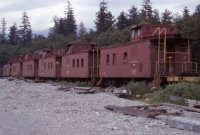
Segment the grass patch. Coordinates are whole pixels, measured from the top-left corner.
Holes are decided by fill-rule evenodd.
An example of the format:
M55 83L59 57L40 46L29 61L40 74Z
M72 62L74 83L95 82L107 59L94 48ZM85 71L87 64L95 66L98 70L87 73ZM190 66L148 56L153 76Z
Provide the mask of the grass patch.
M178 104L184 105L185 103L184 98L198 100L200 100L200 84L195 83L183 82L178 82L180 83L175 83L166 85L165 88L161 88L157 91L154 92L150 94L150 103L155 103L166 102L170 102L170 95L172 96L176 96L182 98L182 99L176 101L175 103Z
M130 81L130 82L122 87L125 89L130 93L132 94L130 95L144 95L144 94L149 92L149 89L146 83L144 82L138 82Z

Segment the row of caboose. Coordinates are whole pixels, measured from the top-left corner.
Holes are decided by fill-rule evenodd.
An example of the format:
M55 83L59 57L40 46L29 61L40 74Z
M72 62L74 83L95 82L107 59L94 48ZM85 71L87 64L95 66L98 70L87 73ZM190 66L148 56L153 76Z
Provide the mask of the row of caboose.
M87 43L73 43L66 45L66 49L58 49L52 48L46 49L22 56L9 60L3 68L3 76L21 76L26 77L49 78L153 78L155 74L159 73L160 75L177 74L194 71L198 66L191 62L191 45L192 40L183 37L179 27L175 25L162 25L142 24L132 29L131 41L127 43L118 44L100 47L96 47L95 44Z

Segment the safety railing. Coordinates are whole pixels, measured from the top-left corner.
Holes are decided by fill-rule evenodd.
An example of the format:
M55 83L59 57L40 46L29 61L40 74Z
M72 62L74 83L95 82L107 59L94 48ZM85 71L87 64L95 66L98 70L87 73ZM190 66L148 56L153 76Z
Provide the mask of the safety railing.
M161 75L177 74L186 73L197 73L198 71L198 64L195 62L185 62L187 61L179 62L172 62L168 61L164 63L164 61L153 61L155 62L150 62L151 64L151 71L152 75L156 75L154 74L159 73ZM164 66L165 64L165 68Z

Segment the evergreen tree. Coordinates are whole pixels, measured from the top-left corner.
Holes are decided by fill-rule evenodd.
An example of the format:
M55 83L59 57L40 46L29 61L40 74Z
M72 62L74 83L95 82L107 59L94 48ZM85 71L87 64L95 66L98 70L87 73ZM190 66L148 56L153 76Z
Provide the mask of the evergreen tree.
M171 12L167 9L166 8L163 14L162 12L162 23L164 24L168 24L172 23L172 12Z
M181 25L182 31L187 38L188 36L188 38L192 36L194 31L193 27L189 27L193 25L193 19L189 14L190 11L189 10L186 6L183 10L182 14L182 18L179 23L180 27Z
M1 23L2 25L2 26L1 30L2 28L1 32L0 37L0 42L1 44L5 44L6 42L6 22L4 16Z
M114 18L110 11L108 11L107 2L105 2L104 0L100 2L100 10L96 13L96 17L95 26L98 34L104 32L108 29L112 27L114 22L113 18Z
M199 15L200 13L200 3L198 6L197 4L194 15Z
M183 19L181 15L179 13L175 13L175 15L174 13L172 17L173 23L174 23L178 25L180 25L181 20Z
M152 17L152 5L151 7L152 4L150 0L143 0L142 8L140 16L140 20L143 21L150 22L150 21Z
M54 16L53 21L54 22L53 33L56 34L54 33L59 33L59 18L56 16Z
M190 12L188 8L186 6L183 10L183 18L184 18L191 16L189 14Z
M69 32L67 28L68 27L67 22L67 20L62 18L59 19L58 32L55 33L60 34L64 36L68 36L67 35Z
M8 38L9 36L8 42L9 40L9 44L13 45L17 45L18 41L18 37L19 38L17 34L17 27L15 22L10 28L9 34Z
M118 20L116 25L118 29L122 30L123 29L128 26L129 26L129 20L123 11L122 11L118 17L117 20Z
M195 35L195 38L199 40L199 44L200 42L200 4L196 6L196 9L194 15L193 13L194 25L189 25L192 26L193 26Z
M160 24L161 22L160 23L159 11L155 9L155 10L152 11L152 16L149 20L150 23L155 24Z
M29 18L26 12L23 12L22 20L22 24L20 26L21 29L19 30L19 34L21 41L22 45L26 45L24 44L29 43L32 41L32 33L31 26L29 20Z
M200 52L199 54L200 50L200 4L196 6L196 9L194 13L190 18L192 18L189 20L193 22L193 23L189 25L189 28L193 29L192 34L193 34L193 38L197 39L195 40L197 41L193 44L192 49L192 59L194 62L198 62L198 65L200 65Z
M70 2L68 0L67 10L65 12L66 16L67 17L62 20L64 21L63 28L64 30L63 35L65 36L76 35L77 26L76 23L74 16L73 9ZM62 25L61 23L60 25Z
M135 6L134 4L129 11L129 15L128 13L129 19L129 25L138 25L139 23L139 15L138 10Z
M79 27L79 32L78 33L79 37L81 37L87 34L87 29L86 29L84 24L81 20Z

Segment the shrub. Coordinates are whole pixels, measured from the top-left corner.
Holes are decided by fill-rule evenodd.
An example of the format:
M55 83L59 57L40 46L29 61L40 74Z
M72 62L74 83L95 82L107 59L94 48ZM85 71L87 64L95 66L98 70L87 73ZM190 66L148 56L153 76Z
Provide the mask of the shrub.
M152 93L150 96L150 102L152 103L169 102L170 102L170 95L172 96L176 96L181 98L183 99L178 100L174 103L179 104L185 105L184 98L191 99L200 100L200 84L194 83L184 82L180 82L178 83L169 84L163 89L161 89Z
M144 82L138 82L130 81L129 83L122 87L124 88L130 92L131 92L132 95L142 95L149 92L149 89L146 83Z
M185 82L178 82L180 83L176 83L167 85L165 89L168 91L170 91L171 95L185 98L192 99L200 100L200 84Z

